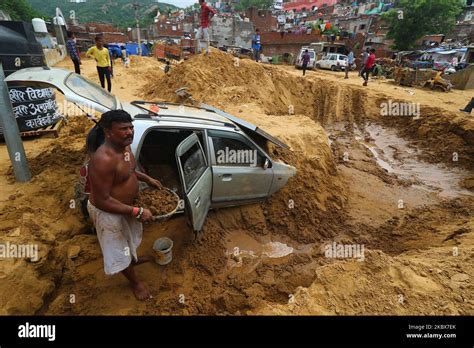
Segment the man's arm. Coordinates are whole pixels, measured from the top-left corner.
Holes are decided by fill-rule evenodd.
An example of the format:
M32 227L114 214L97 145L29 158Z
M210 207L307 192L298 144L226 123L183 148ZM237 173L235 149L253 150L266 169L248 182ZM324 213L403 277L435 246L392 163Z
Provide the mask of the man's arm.
M207 6L209 11L210 11L209 16L210 19L215 15L217 14L217 11L211 7L209 6Z
M154 186L160 188L162 187L161 183L158 180L151 177L139 171L135 171L135 173L139 181L142 181L150 185L150 186Z
M107 51L107 61L109 69L111 68L111 66L110 53L108 49L106 49Z
M125 204L110 196L114 180L116 168L116 162L105 155L95 155L91 160L89 173L92 192L93 193L95 206L99 209L113 214L132 215L133 207Z
M92 52L94 48L95 47L92 47L88 49L86 53L86 56L91 58L95 58L93 54L92 53Z

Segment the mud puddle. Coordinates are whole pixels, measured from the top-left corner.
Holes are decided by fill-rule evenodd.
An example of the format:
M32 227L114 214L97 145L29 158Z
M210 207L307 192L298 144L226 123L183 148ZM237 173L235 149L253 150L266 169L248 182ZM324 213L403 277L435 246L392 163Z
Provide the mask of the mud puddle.
M357 141L365 146L373 155L378 165L388 173L393 174L402 179L410 180L414 184L411 186L431 192L437 192L439 197L449 199L458 197L462 195L474 196L473 192L465 189L460 186L460 182L469 176L467 172L459 168L424 162L417 159L421 151L409 142L398 136L394 130L386 128L374 123L366 125L363 131L354 125L354 136Z
M259 240L253 237L245 231L235 231L227 235L226 242L226 249L225 254L228 259L228 267L232 268L241 266L244 259L255 260L253 261L258 262L262 259L280 259L293 254L307 253L312 251L313 247L313 244L301 245L295 245L295 243L287 243L280 241L273 241L267 238Z

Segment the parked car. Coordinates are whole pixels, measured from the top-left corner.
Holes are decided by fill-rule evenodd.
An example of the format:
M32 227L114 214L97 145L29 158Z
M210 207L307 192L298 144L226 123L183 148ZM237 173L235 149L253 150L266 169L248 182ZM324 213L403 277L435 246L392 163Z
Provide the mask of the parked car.
M330 69L333 71L340 71L344 70L348 63L348 57L345 55L333 53L328 53L330 54L325 55L322 59L316 62L316 67L319 69Z
M271 158L264 147L268 141L280 147L289 148L285 144L252 124L205 104L197 106L137 101L123 104L118 98L82 76L66 70L55 68L26 68L13 73L5 81L9 83L55 87L64 94L66 100L81 106L90 107L99 112L122 109L131 114L134 121L134 138L131 148L137 162L138 169L161 181L163 185L174 190L184 202L178 212L186 212L196 233L201 230L209 209L215 207L233 206L263 201L286 185L288 179L296 174L296 168ZM235 160L241 153L240 160Z
M295 62L296 69L297 68L302 68L303 60L303 56L305 52L307 49L310 56L310 61L308 64L308 69L312 69L316 67L316 53L314 49L306 48L308 47L303 47L300 51Z

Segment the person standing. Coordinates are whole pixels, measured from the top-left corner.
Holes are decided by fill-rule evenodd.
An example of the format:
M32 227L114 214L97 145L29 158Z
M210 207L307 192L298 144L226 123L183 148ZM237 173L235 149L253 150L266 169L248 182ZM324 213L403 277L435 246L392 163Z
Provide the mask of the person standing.
M261 41L260 32L259 34L259 29L257 28L252 38L252 47L255 61L258 62L260 61Z
M95 227L98 239L103 256L104 270L107 275L113 275L121 273L127 278L134 294L138 300L150 300L152 296L146 284L138 278L135 272L135 265L154 260L151 255L138 256L137 250L141 243L143 232L143 222L152 221L152 214L149 209L134 204L139 193L139 181L143 181L152 187L161 188L161 182L137 170L136 161L131 150L134 134L133 121L131 115L122 110L112 110L103 114L100 120L99 125L103 132L105 142L101 145L91 154L88 169L88 177L90 185L90 195L87 204L87 210Z
M303 76L305 76L305 73L307 69L308 65L310 61L310 55L308 50L306 49L302 57L302 62Z
M104 47L103 40L102 36L95 36L95 45L87 50L86 56L90 57L95 59L97 63L97 69L100 81L102 88L105 88L105 78L107 79L108 91L111 92L112 85L111 82L111 62L109 53L108 49Z
M68 39L66 44L67 50L74 64L76 74L81 74L80 68L81 62L80 56L77 47L74 33L68 30L67 35Z
M363 71L361 75L364 80L363 86L367 86L368 81L369 77L369 73L371 72L375 65L375 59L376 61L375 53L375 49L371 48L373 49L370 49L370 53L368 57L367 58Z
M352 66L354 62L354 54L352 48L349 48L348 58L346 67L345 68L345 79L348 79L349 77L349 72L352 67Z
M210 40L209 31L210 19L218 12L206 4L205 0L198 0L201 7L200 22L200 26L198 30L196 36L197 46L197 50L199 53L201 46L201 41L204 40L206 44L206 55L208 55L209 51Z

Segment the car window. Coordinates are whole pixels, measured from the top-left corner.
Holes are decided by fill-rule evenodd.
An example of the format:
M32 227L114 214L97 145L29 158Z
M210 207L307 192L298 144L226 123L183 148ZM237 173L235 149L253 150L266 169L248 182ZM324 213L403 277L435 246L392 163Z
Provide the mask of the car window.
M91 83L79 75L71 74L66 78L65 85L75 93L83 97L99 104L109 109L114 110L116 109L116 101L114 96L107 92L102 88L97 85Z
M180 155L180 160L184 176L186 191L193 187L193 186L205 171L207 167L203 152L201 148L197 142L187 151L181 156Z
M329 60L336 60L336 56L332 55L329 57Z
M346 60L347 58L347 56L343 55L339 55L339 60Z
M311 52L310 50L309 55L310 53L310 58L313 59L315 58L315 52Z
M233 134L232 137L211 136L214 148L215 157L217 166L233 166L248 167L263 166L265 158L256 148L243 141L243 136ZM241 137L242 140L236 139L236 136Z

